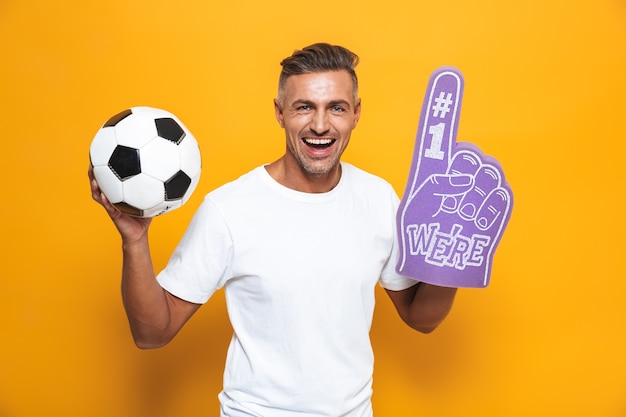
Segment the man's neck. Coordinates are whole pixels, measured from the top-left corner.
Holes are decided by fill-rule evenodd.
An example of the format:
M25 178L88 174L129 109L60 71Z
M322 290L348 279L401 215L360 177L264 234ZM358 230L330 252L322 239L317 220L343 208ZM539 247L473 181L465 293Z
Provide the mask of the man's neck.
M284 156L265 167L270 176L281 185L299 192L312 193L323 193L331 191L339 182L342 174L341 165L340 163L328 173L324 174L312 174L305 171L299 166L293 166L287 162L286 157Z

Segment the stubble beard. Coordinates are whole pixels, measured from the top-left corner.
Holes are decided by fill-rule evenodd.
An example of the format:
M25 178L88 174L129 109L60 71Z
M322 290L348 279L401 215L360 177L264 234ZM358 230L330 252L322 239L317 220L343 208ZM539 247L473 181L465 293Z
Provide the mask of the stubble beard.
M303 172L314 177L320 177L332 173L339 165L341 155L339 153L320 158L311 157L289 146L289 150Z

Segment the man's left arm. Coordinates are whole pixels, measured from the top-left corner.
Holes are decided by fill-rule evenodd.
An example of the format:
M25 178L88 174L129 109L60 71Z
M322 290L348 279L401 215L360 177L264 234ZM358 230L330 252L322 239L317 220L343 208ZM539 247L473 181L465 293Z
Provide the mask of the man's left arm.
M442 287L420 282L415 285L404 290L396 291L386 290L402 320L412 328L423 333L430 333L442 322L451 310L457 290L456 288Z

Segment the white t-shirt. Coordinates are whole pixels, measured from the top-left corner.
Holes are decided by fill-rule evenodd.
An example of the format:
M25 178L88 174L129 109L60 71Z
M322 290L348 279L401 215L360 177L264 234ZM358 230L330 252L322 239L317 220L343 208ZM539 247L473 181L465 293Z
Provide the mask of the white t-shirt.
M223 416L233 417L266 416L328 416L363 417L372 415L371 401L373 357L369 336L374 306L374 290L377 283L390 290L402 290L417 283L396 273L397 245L394 221L399 199L388 182L342 162L342 178L331 192L316 194L298 192L279 185L262 166L208 194L166 267L158 276L158 281L167 291L190 302L205 303L217 289L224 286L228 312L234 331L227 356L223 390L219 395Z

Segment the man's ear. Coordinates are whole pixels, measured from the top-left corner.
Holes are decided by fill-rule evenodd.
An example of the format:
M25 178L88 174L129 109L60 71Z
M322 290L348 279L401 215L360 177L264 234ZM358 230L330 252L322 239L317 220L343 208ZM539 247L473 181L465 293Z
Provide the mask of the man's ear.
M274 99L275 116L281 128L284 128L284 122L283 111L278 99Z
M354 126L352 127L356 128L357 125L359 120L360 120L361 110L361 100L362 99L358 98L355 105L354 114Z

